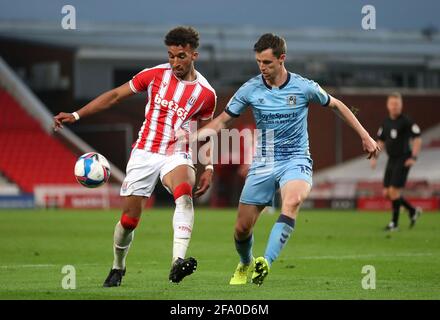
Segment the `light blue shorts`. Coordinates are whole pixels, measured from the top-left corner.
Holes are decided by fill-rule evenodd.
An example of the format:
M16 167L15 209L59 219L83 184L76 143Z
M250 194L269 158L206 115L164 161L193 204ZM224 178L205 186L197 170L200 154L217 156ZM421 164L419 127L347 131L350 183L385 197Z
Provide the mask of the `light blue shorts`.
M310 157L296 157L288 160L276 161L271 163L253 162L250 168L240 198L240 202L246 204L271 206L273 197L278 189L283 187L288 181L297 180L304 180L312 186L312 173L313 162Z

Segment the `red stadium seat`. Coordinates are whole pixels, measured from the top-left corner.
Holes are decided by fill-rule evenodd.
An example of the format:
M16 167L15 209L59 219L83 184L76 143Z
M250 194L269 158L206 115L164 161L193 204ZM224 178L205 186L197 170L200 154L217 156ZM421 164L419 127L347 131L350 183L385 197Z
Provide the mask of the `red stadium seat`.
M16 102L14 98L5 91L0 88L0 169L7 178L14 182L25 192L33 192L35 185L42 184L76 184L73 174L73 168L77 157L65 146L58 140L45 132L41 127L37 120L33 118Z

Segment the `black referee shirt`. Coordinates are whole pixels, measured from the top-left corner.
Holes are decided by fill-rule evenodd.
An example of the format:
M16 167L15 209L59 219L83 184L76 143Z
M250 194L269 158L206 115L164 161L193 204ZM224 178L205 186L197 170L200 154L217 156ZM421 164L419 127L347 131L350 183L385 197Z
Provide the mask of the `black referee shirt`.
M379 129L377 134L377 138L385 143L387 153L391 157L396 157L410 156L411 154L410 139L420 136L420 129L418 125L411 120L408 116L402 114L394 120L389 117L385 119L382 125Z

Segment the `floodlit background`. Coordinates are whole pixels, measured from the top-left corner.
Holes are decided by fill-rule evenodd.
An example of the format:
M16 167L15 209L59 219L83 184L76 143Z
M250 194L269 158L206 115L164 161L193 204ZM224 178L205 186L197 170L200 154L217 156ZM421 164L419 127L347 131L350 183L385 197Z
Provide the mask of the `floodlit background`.
M404 95L404 111L422 127L424 147L420 159L410 173L407 195L424 208L434 210L439 207L440 181L440 167L438 161L440 154L440 44L438 12L440 8L438 1L332 1L279 1L275 4L265 1L169 1L165 2L147 1L47 1L1 1L0 20L1 60L0 177L0 207L31 206L118 207L120 201L116 191L123 177L131 146L143 121L145 95L138 95L103 113L82 120L60 134L54 134L51 129L51 116L61 111L72 112L101 93L127 81L138 71L168 61L162 37L171 28L179 24L196 26L201 36L200 59L196 66L215 88L218 95L217 114L222 112L229 98L240 85L258 73L252 50L253 44L262 33L273 32L285 37L288 45L287 70L315 80L331 94L359 110L358 117L373 137L386 114L385 101L388 92L399 91ZM386 157L382 156L375 171L370 170L368 162L363 159L360 141L357 136L330 111L311 105L309 115L309 130L314 167L314 189L305 207L336 207L385 209L389 204L381 198L381 181ZM112 184L92 192L78 186L73 178L72 169L76 156L93 149L105 155L112 163ZM216 166L215 180L210 192L199 201L213 207L236 206L244 179L237 174L240 164ZM75 30L64 30L61 23L67 12L61 13L65 4L75 7ZM375 29L366 30L361 23L367 13L362 11L366 4L375 8ZM249 111L233 124L237 129L252 128L253 118ZM170 199L165 190L159 186L153 200L158 205L166 205Z
M209 1L205 0L161 1L108 0L104 1L0 0L0 299L259 299L440 299L440 203L440 2L436 0L386 0ZM195 66L216 89L218 97L217 116L240 85L258 73L252 48L261 33L273 32L285 37L288 47L287 70L317 81L327 92L359 110L357 116L373 138L386 115L386 96L393 91L401 91L406 112L422 129L423 147L420 157L410 173L404 196L425 211L415 228L408 230L409 220L402 209L399 232L385 233L383 229L390 219L389 202L382 197L382 177L387 155L381 154L376 171L371 170L355 133L329 110L316 105L310 105L308 122L311 151L314 162L314 186L298 217L295 232L262 287L248 286L232 287L228 284L238 260L233 243L233 229L239 197L244 181L242 164L216 164L213 184L206 195L195 202L195 226L188 254L198 258L197 272L175 287L168 282L171 255L173 199L160 184L148 202L127 260L128 271L120 288L107 290L101 287L111 265L114 226L122 214L119 190L132 144L144 119L145 95L139 94L104 112L84 119L55 134L52 129L52 117L60 111L73 112L101 93L126 82L142 69L168 61L163 39L169 29L181 24L195 26L201 35L200 58ZM111 163L111 181L98 189L86 189L75 181L73 169L77 157L89 151L101 152ZM278 198L276 208L267 208L256 223L254 253L261 256L270 231L280 211ZM362 288L364 266L374 266L377 277L376 290ZM64 290L65 266L76 271L76 290ZM253 117L249 110L232 125L238 129L254 128ZM61 13L65 5L74 6L75 29L64 29L62 21L73 11ZM224 160L251 147L243 145L221 155Z

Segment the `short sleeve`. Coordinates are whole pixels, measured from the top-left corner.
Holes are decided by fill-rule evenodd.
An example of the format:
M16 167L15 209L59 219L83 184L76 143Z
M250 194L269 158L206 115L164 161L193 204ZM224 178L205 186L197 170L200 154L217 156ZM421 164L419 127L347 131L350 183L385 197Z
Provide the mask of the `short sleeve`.
M210 92L210 93L205 101L205 102L199 114L199 119L204 120L209 120L212 118L215 111L217 102L217 98L215 92Z
M421 130L419 126L414 122L410 119L408 119L408 126L410 130L410 136L413 138L419 137L421 134Z
M312 102L317 103L323 106L327 106L330 102L330 97L328 93L323 89L321 88L319 84L314 81L310 80L306 80L305 90L306 92L307 99Z
M228 103L224 111L232 117L239 117L240 115L246 108L249 104L247 96L248 87L245 83L243 86L239 88L235 94L232 97Z
M145 69L140 72L133 77L129 82L130 87L133 92L136 93L148 90L148 88L150 84L154 79L157 73L157 69L155 68L151 68L149 69Z

